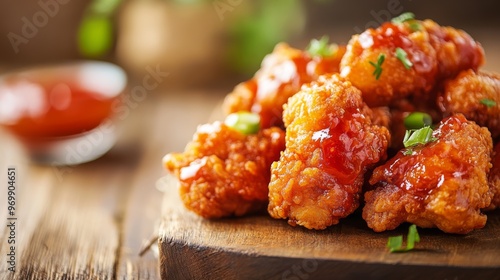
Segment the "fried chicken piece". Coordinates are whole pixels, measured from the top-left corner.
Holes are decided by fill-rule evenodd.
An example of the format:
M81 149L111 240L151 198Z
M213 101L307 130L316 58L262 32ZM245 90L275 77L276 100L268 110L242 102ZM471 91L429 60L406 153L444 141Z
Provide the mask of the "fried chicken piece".
M372 123L379 126L383 126L389 129L391 125L391 113L389 108L387 107L378 107L370 108L366 106L363 112L362 113L371 118Z
M205 218L217 218L229 216L240 216L265 209L268 201L268 185L270 178L270 166L272 162L279 159L280 152L285 148L285 132L277 127L264 129L253 135L245 135L231 128L220 122L199 126L191 142L187 144L184 153L175 153L167 154L163 160L165 168L175 175L180 180L180 195L186 208Z
M403 150L383 165L375 169L369 183L375 186L374 190L365 193L365 204L362 215L370 228L377 232L394 229L405 221L424 228L437 227L443 231L449 233L465 234L475 229L484 227L487 218L480 211L489 205L491 200L487 177L491 166L490 157L492 150L492 141L489 131L466 119L463 115L459 114L443 120L438 129L433 132L434 141Z
M492 161L492 167L490 171L488 179L490 188L490 192L492 193L492 200L490 206L486 210L492 210L496 209L500 207L500 143L497 143L494 148L493 156Z
M430 20L421 21L411 20L398 24L388 22L376 29L368 29L361 34L353 36L341 61L341 76L346 78L362 91L364 100L370 107L390 105L391 102L404 98L410 95L417 95L422 102L436 99L431 95L433 89L439 81L456 76L460 71L468 69L476 69L484 63L484 52L480 44L475 41L464 31L448 27L443 27ZM381 71L377 79L376 64ZM386 59L379 63L382 55Z
M457 113L463 113L467 119L474 121L479 125L488 127L491 133L494 138L500 136L500 75L483 71L478 73L472 70L462 71L455 79L446 81L444 92L438 97L438 104L445 115L451 115ZM493 102L489 105L483 102Z
M362 100L360 91L349 82L335 74L331 76L322 76L315 82L303 87L301 91L292 97L284 107L284 121L286 128L286 148L278 162L274 162L271 167L271 181L269 185L269 204L268 211L274 219L287 219L290 225L300 225L310 229L322 229L338 223L340 219L349 215L358 207L365 171L385 157L390 135L386 127L374 125L370 117L364 114L370 110Z
M224 99L223 109L227 114L240 111L249 111L260 114L262 127L283 126L282 117L283 105L287 102L288 98L298 92L303 84L316 80L320 75L328 73L338 73L340 61L345 51L345 46L340 46L332 55L323 57L317 56L311 56L308 52L293 48L284 43L280 43L275 48L273 52L265 57L262 63L261 69L257 72L253 78L248 81L238 84L233 91Z

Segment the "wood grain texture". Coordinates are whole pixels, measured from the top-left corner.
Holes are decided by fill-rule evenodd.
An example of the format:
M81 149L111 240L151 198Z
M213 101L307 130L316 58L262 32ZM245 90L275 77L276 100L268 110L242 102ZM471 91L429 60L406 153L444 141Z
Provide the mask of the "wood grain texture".
M122 249L120 243L121 219L120 206L128 195L130 184L128 174L132 174L138 154L129 153L128 155L121 152L122 147L118 146L100 160L78 166L57 168L27 164L20 165L9 160L9 165L17 166L19 180L17 197L19 210L18 215L17 242L17 268L15 274L8 272L2 261L2 275L7 279L116 279L116 254ZM0 205L6 205L3 198ZM2 243L6 239L2 235Z
M416 250L406 253L389 253L385 247L388 237L407 233L408 225L404 225L393 231L381 233L375 233L368 228L358 212L345 219L338 225L323 231L312 231L299 227L291 227L283 220L274 220L265 214L242 218L214 220L205 220L185 210L178 196L175 179L166 178L163 184L170 185L164 199L163 219L160 229L160 270L163 279L329 279L333 277L337 279L420 279L424 277L430 279L500 279L500 215L499 211L490 214L487 226L466 236L446 234L434 229L419 229L421 240Z
M162 193L155 188L156 181L165 174L160 160L167 151L181 150L190 138L197 125L208 118L215 105L220 99L220 95L204 92L183 91L170 94L152 95L132 109L123 122L121 138L115 147L103 157L93 162L71 167L58 167L40 166L32 164L20 145L4 131L0 132L0 184L5 187L7 166L17 167L17 190L16 267L16 273L9 272L6 256L9 250L7 240L9 232L5 226L7 219L7 205L6 190L2 187L0 197L0 279L34 279L38 280L67 279L159 279L158 260L155 250L150 250L140 257L139 253L145 241L157 236L158 225L161 214ZM179 121L179 115L183 115L183 122Z
M131 188L128 202L122 204L126 206L124 210L123 249L120 254L117 279L159 279L157 251L157 242L154 243L154 247L143 256L138 254L143 246L153 238L157 238L158 227L161 214L162 193L155 188L158 179L165 175L161 162L163 155L171 151L183 151L186 142L190 139L198 124L207 119L220 98L220 94L209 92L184 92L182 93L175 93L162 97L152 97L149 107L145 106L143 114L146 118L141 119L141 125L145 131L141 136L145 138L147 144L141 152L143 156L130 179L132 188Z

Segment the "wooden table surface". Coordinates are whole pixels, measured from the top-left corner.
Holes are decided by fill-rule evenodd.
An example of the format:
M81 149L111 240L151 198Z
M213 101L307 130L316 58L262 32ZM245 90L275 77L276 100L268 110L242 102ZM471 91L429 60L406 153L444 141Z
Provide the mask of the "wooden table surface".
M156 243L140 257L139 253L145 244L158 234L163 194L155 186L158 179L166 174L160 163L163 155L173 151L182 151L186 143L190 140L197 125L206 122L226 92L222 90L170 91L157 90L149 93L146 99L129 108L131 114L121 121L123 133L115 147L103 157L95 161L77 166L58 168L32 164L16 140L0 130L0 220L3 224L0 231L0 279L159 279L159 261L154 252L158 247ZM7 203L7 167L17 168L15 246L16 272L11 274L7 260L10 252ZM479 31L474 36L483 43L488 61L486 68L500 73L500 38L492 37L496 29Z
M0 218L2 225L0 232L0 279L159 279L158 259L153 250L149 250L141 257L139 253L144 244L156 235L161 211L162 194L155 186L158 179L165 175L161 162L163 155L172 151L182 151L198 124L206 121L222 97L222 92L200 92L184 91L180 92L153 92L143 101L123 120L122 136L115 147L103 157L95 161L77 166L57 168L32 164L17 142L4 132L0 133L0 165L2 185L0 199ZM16 273L11 273L8 269L7 257L10 247L8 240L10 232L7 227L7 167L17 168L16 189Z

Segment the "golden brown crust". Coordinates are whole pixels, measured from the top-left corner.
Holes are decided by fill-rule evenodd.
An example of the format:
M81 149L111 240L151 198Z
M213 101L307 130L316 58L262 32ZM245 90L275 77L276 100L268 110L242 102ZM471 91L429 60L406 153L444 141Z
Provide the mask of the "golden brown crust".
M474 121L480 125L488 127L493 137L500 136L500 75L483 71L478 73L472 70L462 71L455 79L450 80L445 83L444 91L438 99L438 103L442 111L447 115L451 115L457 113L461 113L465 115L467 119ZM489 107L480 102L485 99L495 102L493 106Z
M253 78L236 86L234 90L225 98L223 106L226 114L241 111L249 111L260 114L262 123L262 127L282 126L282 117L283 105L287 102L288 98L298 92L303 84L316 80L320 75L328 73L338 73L340 61L345 51L345 47L341 45L338 49L332 56L324 57L312 57L305 51L293 48L284 43L280 43L275 48L273 52L265 57L262 63L261 69L257 72Z
M491 193L489 189L487 178L491 166L490 157L492 150L492 142L488 129L480 127L473 122L467 121L463 115L455 115L442 121L439 127L432 135L438 139L433 142L413 148L412 155L405 155L403 150L382 166L375 169L369 183L376 186L375 190L365 193L366 204L363 210L363 217L370 228L377 232L394 229L404 221L416 224L421 227L437 227L446 233L454 233L465 234L475 229L484 227L487 218L480 211L491 203Z
M464 70L471 69L476 70L485 63L485 58L484 51L480 43L476 41L468 34L465 31L451 27L438 25L437 23L431 20L425 20L421 23L429 34L430 42L436 51L436 59L438 63L438 80L440 81L454 77Z
M180 180L180 193L185 206L192 211L205 218L218 218L228 216L239 216L265 209L268 199L268 185L270 178L270 164L279 158L280 151L284 149L284 131L278 128L265 129L254 135L245 135L219 122L200 126L192 141L188 143L184 152L168 154L164 159L164 166Z
M492 210L496 209L500 207L500 143L497 143L494 148L492 160L492 167L489 174L488 179L490 190L492 196L492 200L490 205L487 210Z
M286 128L286 148L278 162L273 163L271 170L272 174L269 186L269 204L268 211L272 217L279 219L287 219L291 225L300 225L310 229L323 229L338 222L342 218L352 213L358 206L365 173L369 167L377 163L386 156L386 150L390 137L388 130L384 127L372 124L371 118L362 113L370 110L361 99L361 93L347 81L336 75L331 76L323 76L309 86L304 86L300 92L293 96L285 106L284 121Z

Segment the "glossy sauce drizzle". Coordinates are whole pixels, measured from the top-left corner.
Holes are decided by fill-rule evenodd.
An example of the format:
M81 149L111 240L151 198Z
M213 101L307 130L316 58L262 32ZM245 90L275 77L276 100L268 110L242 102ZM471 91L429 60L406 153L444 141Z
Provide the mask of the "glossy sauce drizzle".
M294 49L283 51L285 53L274 53L269 55L264 59L262 68L256 75L256 76L247 82L247 87L255 93L255 97L251 111L261 115L261 127L282 126L282 107L290 97L300 90L302 85L306 83L310 83L322 74L339 72L340 57L345 53L345 47L340 47L337 53L330 57L311 57L307 52Z
M455 115L445 120L441 125L432 135L439 140L413 148L413 155L404 155L401 151L383 167L383 170L375 170L374 175L370 180L370 184L385 182L399 187L408 193L414 195L416 199L423 200L447 180L454 178L460 178L466 175L473 166L459 159L454 160L457 156L457 152L452 143L446 140L447 135L459 131L466 120L462 115Z
M370 47L375 49L380 48L387 48L393 50L400 48L404 50L407 54L408 59L413 63L413 69L420 74L428 74L427 79L431 79L437 69L435 63L435 59L423 50L410 39L410 31L403 25L397 25L390 23L385 23L376 30L369 31L365 32L366 36L371 36L372 44Z
M340 184L352 184L363 170L364 166L369 162L373 162L379 160L373 158L366 148L363 140L366 136L365 132L362 128L362 124L365 122L364 117L357 108L350 108L345 111L344 115L337 119L332 121L332 125L327 129L323 130L314 135L321 136L316 141L321 141L320 145L322 153L322 157L320 166L330 174L334 176Z

